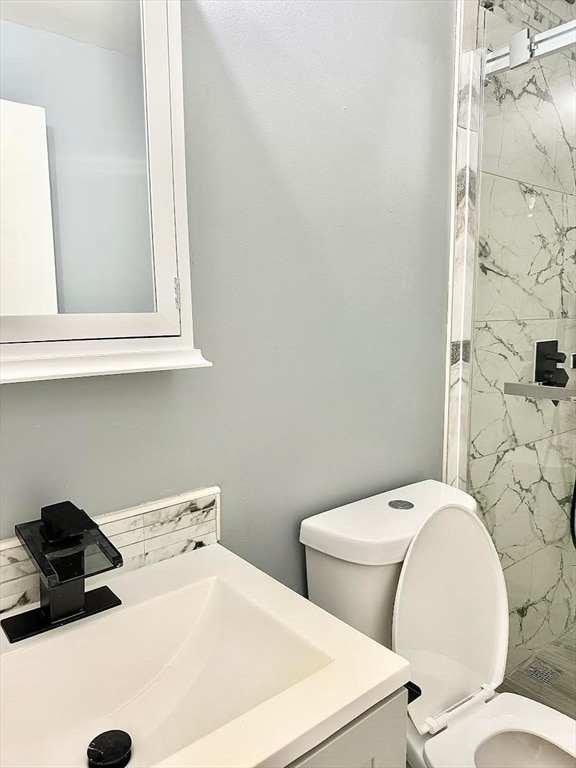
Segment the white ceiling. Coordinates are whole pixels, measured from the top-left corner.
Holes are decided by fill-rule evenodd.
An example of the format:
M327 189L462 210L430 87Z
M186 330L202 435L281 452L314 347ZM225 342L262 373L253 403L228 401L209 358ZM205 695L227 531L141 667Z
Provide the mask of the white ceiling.
M139 0L0 0L0 19L52 33L81 42L133 54L140 50L140 33Z

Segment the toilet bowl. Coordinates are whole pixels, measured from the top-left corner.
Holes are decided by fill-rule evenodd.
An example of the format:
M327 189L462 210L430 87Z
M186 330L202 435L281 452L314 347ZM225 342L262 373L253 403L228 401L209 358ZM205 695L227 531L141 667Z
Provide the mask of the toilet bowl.
M411 662L411 679L422 689L422 695L408 705L407 759L412 768L574 768L576 764L576 722L569 717L519 695L495 693L504 678L508 639L508 611L506 589L501 565L490 536L475 513L475 502L466 494L434 481L425 481L303 520L300 539L305 545L310 598L334 614L392 648Z
M482 706L470 711L469 715L424 743L424 765L453 768L575 768L576 731L573 720L570 728L566 728L566 716L548 707L521 696L503 692Z

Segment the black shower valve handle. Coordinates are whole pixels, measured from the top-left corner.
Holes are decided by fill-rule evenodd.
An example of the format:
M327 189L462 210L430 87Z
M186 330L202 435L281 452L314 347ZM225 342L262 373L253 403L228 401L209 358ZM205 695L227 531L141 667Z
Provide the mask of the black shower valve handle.
M566 360L566 354L562 352L557 352L555 353L551 353L546 355L546 359L557 363L564 363Z
M568 374L564 368L558 368L554 370L556 371L550 373L546 372L544 379L541 384L545 385L559 387L566 387L568 382L569 378Z
M535 347L534 381L546 385L551 385L565 387L568 378L565 368L558 366L566 361L566 354L558 349L558 340L542 340L536 342Z

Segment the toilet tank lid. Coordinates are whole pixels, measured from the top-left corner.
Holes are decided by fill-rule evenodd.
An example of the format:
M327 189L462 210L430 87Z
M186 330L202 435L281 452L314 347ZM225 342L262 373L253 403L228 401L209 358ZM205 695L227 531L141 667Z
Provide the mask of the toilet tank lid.
M381 565L399 563L403 561L411 541L417 531L427 518L438 509L450 504L458 504L476 513L476 502L465 492L434 480L425 480L355 502L309 517L302 522L300 530L300 542L310 548L348 562L367 565ZM406 502L399 505L392 502Z

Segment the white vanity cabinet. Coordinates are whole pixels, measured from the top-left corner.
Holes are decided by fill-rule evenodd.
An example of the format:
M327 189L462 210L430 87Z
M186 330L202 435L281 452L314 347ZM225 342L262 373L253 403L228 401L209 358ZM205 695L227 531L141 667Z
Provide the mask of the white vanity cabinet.
M358 717L325 741L290 764L286 768L406 768L406 739L407 691L403 688Z

